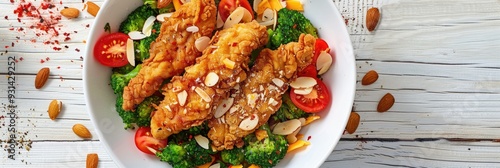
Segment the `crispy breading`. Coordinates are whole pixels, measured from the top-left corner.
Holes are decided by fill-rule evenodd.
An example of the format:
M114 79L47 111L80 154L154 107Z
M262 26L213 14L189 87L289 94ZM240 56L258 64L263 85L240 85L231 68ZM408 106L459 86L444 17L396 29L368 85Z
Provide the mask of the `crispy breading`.
M288 88L288 82L296 77L296 73L304 68L312 62L315 40L314 36L301 34L299 41L280 46L277 50L264 49L258 57L255 64L252 68L247 80L240 84L239 89L234 89L236 93L232 94L230 97L234 98L234 102L227 112L219 118L212 118L209 122L210 130L208 136L217 150L228 149L232 149L234 146L241 147L243 144L242 138L253 132L259 127L267 122L272 114L273 114L280 108L282 101L282 96ZM259 121L255 127L242 129L239 124L247 118Z
M196 64L187 68L183 76L174 76L170 82L162 88L162 93L166 98L157 106L151 121L151 125L152 135L158 139L165 139L170 135L200 124L213 116L212 110L217 106L220 101L228 96L227 92L237 84L245 80L247 76L249 57L252 51L265 45L268 39L266 28L255 21L248 23L235 25L234 27L217 32L212 39L208 48L203 51L203 55L196 59ZM204 83L206 76L210 73L215 73L218 77L217 83L213 86L206 86ZM187 93L186 102L180 102L179 93ZM201 97L204 93L207 97Z
M135 106L142 102L146 97L150 96L160 89L163 80L182 73L186 67L195 63L195 59L201 55L201 52L197 50L194 44L197 39L203 36L211 36L215 28L216 22L216 8L214 0L193 0L185 4L162 23L160 36L151 44L150 53L150 58L144 61L141 69L137 76L130 80L129 84L124 89L123 97L124 101L123 105L123 109L132 111L135 110ZM199 30L196 32L188 31L187 28L191 26L196 26Z

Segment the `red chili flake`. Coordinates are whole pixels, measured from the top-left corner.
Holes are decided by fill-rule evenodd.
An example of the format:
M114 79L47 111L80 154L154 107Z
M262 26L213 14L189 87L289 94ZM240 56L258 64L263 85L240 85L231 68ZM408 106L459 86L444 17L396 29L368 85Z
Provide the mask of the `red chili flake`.
M88 24L86 25L84 26L88 28L91 26Z
M192 139L192 135L189 135L189 139Z
M235 42L233 43L232 44L233 48L234 47L238 45L238 44L239 43Z
M83 60L83 56L80 56L80 59Z
M156 33L156 29L154 29L153 28L152 33Z
M40 63L44 63L45 62L42 58L40 61Z
M9 48L10 47L6 45L5 48Z
M14 31L14 27L12 27L8 29L12 31L13 29Z
M66 45L63 47L66 48L66 49L70 47Z
M62 49L58 47L54 47L52 48L56 51L60 51Z
M18 31L20 31L20 32L25 30L23 29L25 28L20 27L19 29L18 27Z
M58 40L54 40L55 43L58 44L59 44L59 41Z
M64 40L65 42L71 40L71 38L70 37L66 37Z
M80 49L76 48L75 51L80 52Z
M25 59L22 57L19 58L21 62L22 61Z
M51 59L48 57L46 57L46 61L49 61Z
M308 136L307 140L308 142L311 138L311 136Z
M20 23L21 22L20 18L17 18L18 22Z
M74 62L72 59L71 62Z
M298 24L294 24L293 27L293 29L296 29L297 25Z
M10 0L11 3L14 3L14 0Z
M15 45L14 41L13 43L12 41L11 46L14 47Z
M69 36L71 34L66 32L62 34L65 36Z
M3 17L7 20L8 20L8 16Z
M79 33L77 31L73 31L75 33Z
M18 63L18 61L19 60L15 59L15 62Z
M44 44L48 45L48 44L52 43L49 41L45 41Z
M57 69L60 69L62 67L58 66Z

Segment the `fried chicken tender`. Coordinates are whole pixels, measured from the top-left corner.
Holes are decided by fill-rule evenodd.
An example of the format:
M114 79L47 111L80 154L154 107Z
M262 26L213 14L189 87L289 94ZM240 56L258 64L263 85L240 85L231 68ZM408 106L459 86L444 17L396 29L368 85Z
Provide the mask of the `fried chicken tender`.
M185 4L162 23L160 36L151 44L150 53L150 58L144 61L141 69L137 76L131 79L128 85L124 89L123 97L124 101L122 106L124 110L134 111L136 106L140 103L147 97L151 96L155 92L159 90L164 80L173 76L181 74L186 67L195 63L195 59L201 55L201 52L196 49L195 44L196 39L205 36L211 36L216 24L216 8L214 0L194 0ZM195 26L200 30L196 31L188 30L187 27Z
M272 114L273 114L280 108L282 101L282 96L288 88L288 84L291 79L296 78L296 73L304 68L312 62L315 41L315 37L303 34L299 37L299 41L280 46L277 50L264 49L258 57L255 64L252 68L248 78L241 85L239 89L236 86L235 92L227 99L233 99L234 103L228 108L227 112L219 118L215 118L210 119L209 124L210 129L208 136L217 150L231 149L235 146L239 147L243 146L242 138L253 132L259 127L267 122ZM248 124L248 120L257 120L256 124Z
M217 32L212 39L208 48L203 51L203 55L196 59L196 64L187 68L183 76L174 76L170 82L162 88L162 93L165 97L163 101L157 106L151 121L151 125L152 135L158 139L166 139L168 136L201 124L206 120L213 117L212 110L216 107L221 100L227 98L229 90L239 83L245 80L247 76L249 57L252 51L265 45L268 39L266 28L255 21L248 23L235 25L234 27Z

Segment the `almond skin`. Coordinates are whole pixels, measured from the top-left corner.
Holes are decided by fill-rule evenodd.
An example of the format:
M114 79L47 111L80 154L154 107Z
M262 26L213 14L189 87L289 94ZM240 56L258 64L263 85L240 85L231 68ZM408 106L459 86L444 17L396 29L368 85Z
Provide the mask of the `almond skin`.
M78 9L74 8L65 8L60 11L61 15L69 19L76 18L79 16L80 11Z
M90 132L84 125L80 124L75 124L72 128L73 132L80 137L85 139L89 139L93 137L92 136Z
M394 104L395 103L395 99L392 94L388 93L384 95L379 102L377 109L378 112L385 112L389 110Z
M379 21L380 17L380 12L378 8L373 7L369 9L368 9L366 17L366 25L367 29L371 32L371 31L375 30L376 27Z
M359 114L355 112L351 112L348 122L345 129L349 134L353 134L357 129L359 125L360 121L360 116Z
M62 106L62 102L58 100L52 100L50 104L49 103L48 112L49 117L51 120L55 120L59 114L61 110Z
M45 84L48 78L50 73L50 69L46 67L41 69L40 69L35 78L35 88L38 89L42 88Z
M98 166L98 155L95 153L89 153L88 155L87 153L86 164L86 168L97 168Z
M363 84L361 85L368 85L372 84L377 81L377 80L379 76L377 72L373 70L369 70L371 71L368 71L362 79L361 83Z

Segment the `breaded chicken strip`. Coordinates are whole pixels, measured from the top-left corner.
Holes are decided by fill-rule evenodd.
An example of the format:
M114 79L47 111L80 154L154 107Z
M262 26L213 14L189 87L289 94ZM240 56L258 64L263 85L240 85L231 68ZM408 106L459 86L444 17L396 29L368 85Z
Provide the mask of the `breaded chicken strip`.
M151 125L152 135L158 139L165 139L170 135L200 124L213 116L212 110L217 106L221 99L225 99L228 95L229 90L239 83L245 80L247 76L249 57L253 50L263 46L267 43L268 38L266 28L254 21L249 23L235 25L234 27L217 32L212 39L208 48L203 51L203 55L196 59L196 64L187 68L183 76L174 76L171 81L161 89L165 99L157 106L151 121Z
M281 106L282 96L288 88L288 84L290 80L296 77L296 73L304 68L312 62L315 41L315 37L303 34L299 37L299 41L280 46L277 50L264 49L258 57L255 64L252 68L247 80L240 84L240 88L227 99L234 99L234 104L227 104L231 107L219 118L212 118L209 122L210 129L208 136L212 141L217 150L228 149L232 149L234 146L241 147L243 144L242 138L253 132L259 127L267 122L271 115L275 113Z
M150 58L144 61L141 69L137 76L132 79L124 89L123 97L124 101L122 106L124 110L134 111L136 105L142 102L145 98L150 96L155 92L159 90L163 81L168 78L182 73L186 67L192 65L197 57L201 56L201 52L196 49L194 44L197 39L203 36L211 36L216 24L216 8L214 0L194 0L185 4L162 23L160 36L151 44L150 53ZM199 30L192 30L195 25Z

